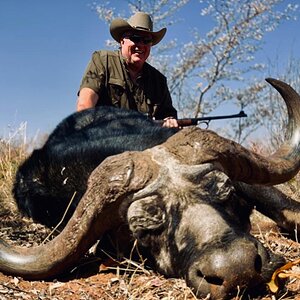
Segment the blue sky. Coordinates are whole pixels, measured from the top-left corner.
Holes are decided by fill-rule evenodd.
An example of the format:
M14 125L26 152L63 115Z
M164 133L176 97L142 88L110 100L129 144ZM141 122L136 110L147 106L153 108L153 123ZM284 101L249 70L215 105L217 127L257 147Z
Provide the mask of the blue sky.
M1 105L0 116L0 137L6 136L17 128L23 122L27 122L28 135L31 137L39 133L49 133L61 119L75 111L76 97L77 90L84 70L93 51L104 48L104 41L110 37L107 25L100 21L97 15L90 7L92 0L25 0L0 0L0 35L1 39L0 56L0 101ZM300 57L300 33L300 21L292 22L285 22L277 31L267 35L265 45L258 58L262 60L281 58L280 63L285 64L291 53L296 57ZM209 25L197 10L193 9L193 5L198 1L194 0L182 13L184 20L179 26L191 27L199 22L203 23L203 35ZM169 28L167 38L178 36L179 28ZM110 1L115 5L127 3L124 1Z

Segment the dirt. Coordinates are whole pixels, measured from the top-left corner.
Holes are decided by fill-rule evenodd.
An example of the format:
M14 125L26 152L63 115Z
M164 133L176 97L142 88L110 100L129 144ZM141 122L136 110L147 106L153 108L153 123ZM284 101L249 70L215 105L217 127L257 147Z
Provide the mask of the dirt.
M0 273L0 300L17 299L39 299L43 300L48 299L54 300L67 299L73 300L94 299L137 299L152 300L156 299L169 300L181 300L197 299L182 279L168 279L144 267L139 263L126 259L117 263L110 259L100 259L90 254L85 257L72 271L58 279L50 281L28 281L18 277L8 276ZM10 244L28 246L40 244L50 234L50 230L25 218L22 218L16 214L5 213L0 216L0 238L8 240ZM283 236L272 223L261 222L260 226L254 226L253 233L271 250L284 255L289 260L294 260L300 257L300 244ZM284 299L293 299L300 300L300 279L292 276L288 281L285 289L276 296L271 293L257 299L265 300ZM300 265L293 267L292 273L300 275ZM233 299L240 299L239 295Z

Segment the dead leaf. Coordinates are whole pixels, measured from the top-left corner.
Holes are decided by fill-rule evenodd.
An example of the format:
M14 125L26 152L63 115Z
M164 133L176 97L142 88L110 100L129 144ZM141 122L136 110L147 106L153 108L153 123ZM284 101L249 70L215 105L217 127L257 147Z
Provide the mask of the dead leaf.
M15 286L18 286L19 282L19 279L16 277L14 277L13 280Z
M277 269L273 274L271 280L267 285L272 293L276 293L278 290L279 289L278 278L283 278L281 279L292 277L300 278L300 274L295 273L291 272L287 272L287 270L291 269L294 266L300 264L300 258L294 261L290 262L289 262L283 266Z

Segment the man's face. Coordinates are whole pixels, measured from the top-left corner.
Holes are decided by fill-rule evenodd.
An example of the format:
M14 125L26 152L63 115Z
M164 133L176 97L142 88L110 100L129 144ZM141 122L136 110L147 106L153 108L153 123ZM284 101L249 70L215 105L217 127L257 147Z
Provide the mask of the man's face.
M152 38L151 34L140 32L126 32L120 43L121 45L121 50L122 56L126 58L128 65L137 68L141 68L148 57L150 53L150 51L152 44Z

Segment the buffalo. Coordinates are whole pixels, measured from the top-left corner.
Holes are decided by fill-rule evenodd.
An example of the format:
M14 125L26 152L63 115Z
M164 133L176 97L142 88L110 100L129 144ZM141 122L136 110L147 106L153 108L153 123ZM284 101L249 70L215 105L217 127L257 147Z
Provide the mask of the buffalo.
M129 247L136 240L154 262L157 270L167 276L184 278L197 296L201 297L210 294L211 299L224 299L236 295L236 289L257 290L269 281L274 271L284 263L283 258L273 254L249 233L250 224L249 217L253 207L275 220L283 228L291 232L300 222L300 204L282 193L273 186L288 181L296 175L300 168L300 96L286 83L273 79L266 80L279 91L286 103L289 117L286 140L276 152L267 158L246 149L233 141L224 138L209 130L203 130L197 127L190 127L179 130L160 127L146 117L136 112L103 107L76 113L62 121L52 133L43 147L34 151L18 170L13 190L18 205L21 211L38 222L53 226L61 219L67 207L71 204L61 232L51 241L46 244L29 248L13 247L0 240L0 271L30 279L54 278L75 265L84 254L107 232L111 232L121 241L124 248Z

